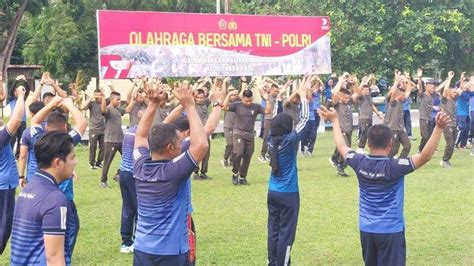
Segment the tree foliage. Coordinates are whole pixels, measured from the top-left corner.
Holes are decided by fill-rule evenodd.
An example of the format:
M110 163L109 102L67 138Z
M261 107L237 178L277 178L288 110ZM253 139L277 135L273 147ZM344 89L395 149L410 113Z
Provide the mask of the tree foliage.
M331 20L331 42L333 69L339 72L348 71L361 74L375 72L386 75L394 68L413 70L437 60L443 70L473 71L472 44L473 28L471 22L472 12L467 1L442 1L368 0L361 1L349 0L244 0L231 2L230 12L237 14L279 15L329 16ZM39 14L26 15L21 25L17 50L18 57L23 57L26 63L42 64L55 75L71 80L79 69L84 70L86 76L97 76L97 56L96 9L131 10L145 10L152 11L210 13L215 12L215 1L177 0L71 0L53 2L46 6L44 1L31 1L44 6Z

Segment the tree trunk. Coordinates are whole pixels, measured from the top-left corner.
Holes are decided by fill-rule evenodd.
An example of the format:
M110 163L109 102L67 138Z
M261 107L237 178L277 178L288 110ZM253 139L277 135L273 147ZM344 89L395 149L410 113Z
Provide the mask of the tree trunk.
M21 19L24 13L29 0L24 0L21 6L18 10L13 21L7 36L7 40L4 45L1 49L0 58L0 73L2 73L5 81L7 81L6 71L9 64L15 43L18 29Z

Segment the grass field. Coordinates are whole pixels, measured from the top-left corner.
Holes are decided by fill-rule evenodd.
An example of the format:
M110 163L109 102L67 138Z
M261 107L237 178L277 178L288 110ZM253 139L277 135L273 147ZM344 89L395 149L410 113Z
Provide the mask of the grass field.
M441 146L432 161L418 171L408 176L405 181L405 207L407 250L407 262L412 265L455 264L472 264L474 260L474 159L467 150L456 150L452 162L454 169L443 169L438 165L445 146ZM249 173L250 186L235 186L231 184L230 169L224 169L220 163L224 145L224 139L215 139L213 143L209 174L213 180L193 182L193 203L198 242L198 263L204 265L264 265L266 261L266 199L269 171L268 165L259 162L255 153ZM298 162L301 203L297 235L292 254L292 262L296 265L337 264L362 264L358 225L358 187L354 172L349 169L350 177L342 178L335 175L335 169L329 166L328 159L334 148L332 134L323 133L318 136L315 153L311 158L300 157ZM119 230L120 224L121 197L118 184L110 180L111 189L99 188L100 170L88 170L88 147L82 146L77 149L80 160L77 171L81 179L75 184L75 199L81 221L81 227L72 263L79 265L131 265L133 254L119 254L120 238ZM0 265L8 264L9 247L0 258ZM416 149L419 141L412 142L412 154ZM256 151L260 150L261 140L256 143ZM119 166L117 157L112 170Z

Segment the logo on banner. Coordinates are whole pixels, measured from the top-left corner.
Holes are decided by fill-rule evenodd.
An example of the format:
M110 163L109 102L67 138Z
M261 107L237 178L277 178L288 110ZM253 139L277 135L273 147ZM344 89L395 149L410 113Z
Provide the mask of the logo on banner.
M101 58L101 73L103 79L112 79L127 78L129 71L132 66L132 62L128 60L122 60L122 57L117 55L103 55Z
M232 19L232 20L228 22L224 19L220 19L218 22L218 25L219 29L224 30L237 30L238 28L237 22Z
M324 30L329 30L329 27L328 22L329 22L327 18L322 18L322 25L321 29Z

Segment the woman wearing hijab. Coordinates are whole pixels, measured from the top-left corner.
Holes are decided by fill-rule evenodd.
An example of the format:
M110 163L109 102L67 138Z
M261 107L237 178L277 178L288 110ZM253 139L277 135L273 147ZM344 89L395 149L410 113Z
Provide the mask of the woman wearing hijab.
M301 97L302 104L300 121L293 131L293 119L289 113L281 113L274 117L272 122L269 141L271 173L269 183L269 187L267 203L268 209L268 265L288 265L290 261L290 253L295 237L299 208L299 196L297 166L296 161L298 148L298 144L302 137L304 128L308 118L307 83L304 79L298 90Z

